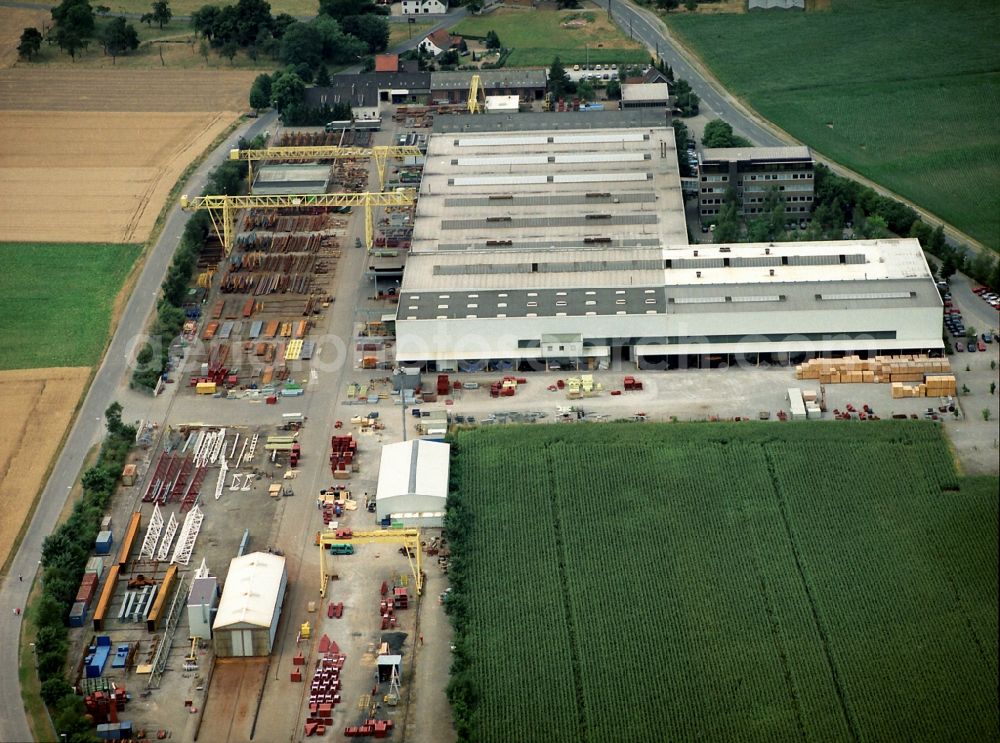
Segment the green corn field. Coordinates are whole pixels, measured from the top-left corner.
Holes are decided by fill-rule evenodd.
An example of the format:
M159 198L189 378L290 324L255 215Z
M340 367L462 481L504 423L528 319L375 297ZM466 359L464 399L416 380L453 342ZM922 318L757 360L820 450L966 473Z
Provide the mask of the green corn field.
M457 632L451 694L459 737L482 741L712 741L991 740L998 736L997 689L998 515L997 478L959 478L939 427L929 423L883 421L877 424L804 423L543 425L462 431L455 438L449 523L452 545L450 613Z

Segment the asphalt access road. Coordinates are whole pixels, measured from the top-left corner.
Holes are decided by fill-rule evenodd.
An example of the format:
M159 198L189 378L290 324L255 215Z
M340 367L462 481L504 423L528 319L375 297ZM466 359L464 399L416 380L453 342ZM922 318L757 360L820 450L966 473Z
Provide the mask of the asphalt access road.
M24 607L33 580L38 572L43 539L53 531L71 488L79 476L87 452L102 439L104 432L104 411L114 401L121 382L129 372L129 360L153 310L160 286L189 216L175 204L170 211L159 239L146 257L140 276L124 310L112 341L96 374L40 499L27 531L0 589L0 606L13 613L15 607ZM20 621L9 616L7 621L0 623L0 667L8 669L0 678L0 739L6 743L28 742L32 740L21 698L21 692L17 673ZM272 113L242 125L218 148L205 161L188 180L185 192L199 195L204 188L209 172L225 160L240 136L251 138L261 131L274 128L277 116Z

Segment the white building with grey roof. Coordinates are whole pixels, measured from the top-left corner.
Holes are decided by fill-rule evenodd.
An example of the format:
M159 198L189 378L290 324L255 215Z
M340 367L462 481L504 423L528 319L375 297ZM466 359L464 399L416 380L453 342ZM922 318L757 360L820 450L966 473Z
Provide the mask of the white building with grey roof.
M806 353L935 351L941 349L941 301L918 242L913 239L689 246L672 129L654 125L623 127L572 129L559 114L550 114L550 129L497 132L464 130L458 117L430 138L415 219L412 249L401 286L396 321L396 359L442 370L496 368L602 368L621 358L644 367L762 360ZM482 115L475 127L488 127Z

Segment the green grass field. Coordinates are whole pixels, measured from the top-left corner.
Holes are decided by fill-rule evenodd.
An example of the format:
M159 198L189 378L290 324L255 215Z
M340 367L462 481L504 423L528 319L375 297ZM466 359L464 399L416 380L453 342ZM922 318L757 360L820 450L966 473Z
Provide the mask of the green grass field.
M450 30L454 33L484 36L491 30L496 32L505 48L514 49L506 63L506 67L548 67L557 55L565 65L584 64L589 59L591 64L617 63L621 64L648 63L649 55L638 43L631 41L598 10L572 11L501 9L483 16L467 17ZM565 26L575 22L583 24L579 26Z
M1000 249L1000 136L996 124L1000 111L1000 3L964 2L959 9L933 0L834 0L832 13L771 12L712 15L680 14L667 18L670 28L697 52L730 91L749 102L757 111L818 151L918 203L994 249Z
M0 349L0 369L41 368L63 366L88 366L98 362L108 336L110 319L115 298L141 250L140 245L104 244L61 244L0 242L0 264L4 269L0 274Z
M452 545L453 616L466 618L455 651L470 660L468 675L455 677L456 686L471 680L477 696L471 738L480 741L706 741L991 740L997 738L998 479L958 477L940 429L929 424L885 421L877 424L629 424L511 427L457 433L452 482L452 522L470 525Z

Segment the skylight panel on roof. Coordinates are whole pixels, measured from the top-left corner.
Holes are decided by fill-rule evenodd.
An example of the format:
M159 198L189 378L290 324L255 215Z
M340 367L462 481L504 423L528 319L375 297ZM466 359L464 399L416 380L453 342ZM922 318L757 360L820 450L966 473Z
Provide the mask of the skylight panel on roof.
M873 292L871 293L845 293L823 294L817 296L822 300L835 301L874 300L891 299L910 299L915 294L912 292Z

